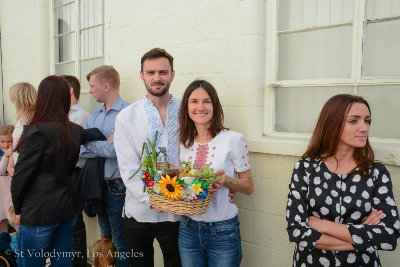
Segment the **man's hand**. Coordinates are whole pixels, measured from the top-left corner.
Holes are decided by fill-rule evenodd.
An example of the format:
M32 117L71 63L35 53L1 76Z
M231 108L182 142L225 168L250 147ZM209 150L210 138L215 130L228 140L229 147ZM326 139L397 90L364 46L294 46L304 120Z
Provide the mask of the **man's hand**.
M109 142L114 142L114 131L112 131L111 135L108 137L106 141Z
M165 212L161 210L152 206L150 207L154 209L159 213Z
M234 203L234 200L236 192L237 191L231 190L230 189L228 195L230 199L229 200L230 203Z

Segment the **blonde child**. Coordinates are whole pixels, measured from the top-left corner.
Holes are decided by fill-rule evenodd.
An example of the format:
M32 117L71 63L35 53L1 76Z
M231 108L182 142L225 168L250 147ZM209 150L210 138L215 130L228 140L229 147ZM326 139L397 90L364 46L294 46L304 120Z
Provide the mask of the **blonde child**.
M0 232L8 232L8 209L12 203L11 198L11 193L10 189L11 181L11 177L7 172L7 167L9 159L13 152L12 149L13 140L12 135L14 129L14 125L5 125L0 127L0 148L3 154L0 158Z
M92 247L93 251L93 257L94 267L112 267L114 266L115 256L115 248L110 236L106 236L101 239L95 242Z

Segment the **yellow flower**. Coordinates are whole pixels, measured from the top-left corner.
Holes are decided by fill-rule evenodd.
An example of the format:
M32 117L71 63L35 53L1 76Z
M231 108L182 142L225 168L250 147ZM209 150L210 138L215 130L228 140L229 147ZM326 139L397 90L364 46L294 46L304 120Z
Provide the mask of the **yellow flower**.
M172 180L169 175L166 175L166 177L162 176L160 180L158 181L160 192L160 193L164 194L164 198L165 197L172 200L178 200L180 199L182 194L182 190L178 182L176 181L177 177L174 177Z
M197 184L192 184L191 186L194 190L196 194L197 195L198 195L202 192L204 191L201 187L201 183Z

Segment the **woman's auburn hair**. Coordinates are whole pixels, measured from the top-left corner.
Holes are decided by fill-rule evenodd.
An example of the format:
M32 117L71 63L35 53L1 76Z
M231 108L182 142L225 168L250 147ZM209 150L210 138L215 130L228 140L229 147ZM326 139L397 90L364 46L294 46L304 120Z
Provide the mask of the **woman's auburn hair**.
M355 103L360 103L366 105L371 115L371 111L368 102L359 96L347 94L340 94L332 97L326 102L321 111L314 131L307 149L301 158L315 158L323 160L329 157L335 156L338 150L339 143L345 124L346 119L351 106ZM352 171L358 170L366 180L368 178L369 168L374 162L374 153L367 137L366 144L364 147L355 147L353 155L354 159L357 165Z
M94 243L92 248L93 250L93 262L95 267L101 267L109 265L113 265L115 260L115 252L116 250L114 244L113 244L110 236L104 236L103 238L99 240Z
M201 88L205 90L209 96L212 104L213 109L213 113L208 131L213 139L217 134L223 130L229 130L223 126L224 118L223 110L217 93L213 85L206 81L197 79L190 83L183 94L179 115L179 121L180 125L179 132L179 140L182 145L187 148L193 145L195 138L198 134L197 130L193 121L190 117L188 111L189 98L194 90Z

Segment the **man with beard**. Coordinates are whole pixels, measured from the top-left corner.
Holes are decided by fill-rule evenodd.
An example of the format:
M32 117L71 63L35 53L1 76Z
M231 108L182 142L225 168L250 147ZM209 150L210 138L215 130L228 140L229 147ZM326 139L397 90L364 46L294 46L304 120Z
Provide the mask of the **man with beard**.
M116 119L114 142L120 173L126 187L125 210L125 234L130 253L129 257L131 266L147 267L154 266L154 253L153 242L156 237L162 249L165 267L181 267L178 245L179 216L166 212L159 212L150 206L148 194L143 191L143 185L141 181L141 172L130 178L141 165L142 145L148 140L153 140L156 132L158 130L157 147L166 147L168 154L168 163L179 164L178 113L180 106L180 101L172 96L169 92L170 85L174 78L175 73L173 69L173 57L163 49L155 48L144 54L141 60L141 67L140 76L147 90L145 97L121 111Z

